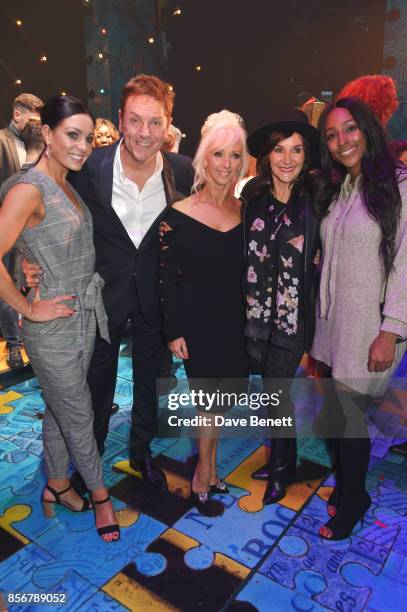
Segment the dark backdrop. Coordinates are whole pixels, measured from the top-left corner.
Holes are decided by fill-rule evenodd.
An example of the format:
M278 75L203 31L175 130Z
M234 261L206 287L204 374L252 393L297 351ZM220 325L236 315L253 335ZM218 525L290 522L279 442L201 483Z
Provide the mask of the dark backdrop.
M0 128L10 122L12 100L21 92L33 93L44 99L64 91L86 100L87 91L83 15L85 9L80 0L0 0ZM40 63L40 57L45 54L48 59L46 63ZM22 79L22 86L13 85L16 79ZM24 25L20 28L15 23L19 17Z
M182 145L182 152L192 155L199 136L199 129L208 113L227 108L242 115L249 131L269 121L280 108L295 105L297 93L307 90L319 96L322 89L338 92L346 81L362 74L382 72L385 0L186 0L181 3L183 16L169 20L167 34L170 45L169 56L169 78L176 92L174 122L187 136ZM203 65L201 73L194 70L195 64Z
M181 149L184 153L193 154L203 120L210 113L226 107L239 113L244 117L249 131L269 121L280 108L295 105L297 93L307 90L319 95L322 90L338 91L346 81L362 74L382 71L385 0L181 0L182 16L170 18L167 23L167 38L170 45L168 78L174 85L176 96L174 123L187 134ZM87 10L80 0L0 0L0 126L9 122L11 103L19 91L29 91L45 99L62 90L87 99L84 29L84 14ZM44 64L38 60L44 52L49 60ZM17 17L22 19L23 27L19 28L14 24ZM114 5L120 5L120 0L103 0ZM13 85L16 78L23 80L21 87ZM193 67L199 63L203 70L197 73ZM179 3L169 0L168 8Z

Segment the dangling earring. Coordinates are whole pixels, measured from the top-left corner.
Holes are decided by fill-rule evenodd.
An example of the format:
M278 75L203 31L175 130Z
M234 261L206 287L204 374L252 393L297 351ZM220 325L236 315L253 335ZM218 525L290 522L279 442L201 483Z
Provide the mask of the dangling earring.
M44 150L44 157L48 160L50 158L51 152L50 144L48 143L46 143Z

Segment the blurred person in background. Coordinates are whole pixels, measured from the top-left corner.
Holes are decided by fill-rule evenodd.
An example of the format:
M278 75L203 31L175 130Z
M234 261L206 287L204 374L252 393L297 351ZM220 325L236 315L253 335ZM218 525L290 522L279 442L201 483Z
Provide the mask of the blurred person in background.
M110 120L102 118L96 118L95 124L94 148L108 146L114 143L119 140L120 136L119 132L115 126Z
M168 129L168 133L163 146L162 150L175 153L179 153L179 148L182 137L181 131L175 126L171 124Z
M29 120L40 120L39 112L43 106L43 101L33 94L27 93L22 93L13 100L12 118L9 126L0 131L0 186L12 175L18 171L26 162L27 153L22 136L22 131ZM0 299L0 327L6 343L6 357L7 365L12 369L18 369L24 365L23 357L21 351L21 342L19 328L19 317L17 312ZM13 279L19 278L20 259L17 251L12 250L4 256L3 262Z
M407 140L397 140L389 142L389 146L390 150L393 154L395 158L405 165L407 165Z
M384 75L365 75L347 83L336 96L336 100L351 96L355 96L363 100L370 108L380 122L383 128L386 128L387 124L391 117L399 106L395 81L391 77Z

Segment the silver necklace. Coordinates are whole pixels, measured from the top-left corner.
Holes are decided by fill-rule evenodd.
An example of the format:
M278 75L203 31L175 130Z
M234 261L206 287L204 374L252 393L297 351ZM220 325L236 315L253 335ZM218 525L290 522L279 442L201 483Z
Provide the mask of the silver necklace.
M270 239L271 240L275 240L276 237L283 223L283 219L282 219L279 224L275 231L271 234ZM276 223L285 211L285 208L283 208L280 212L275 215L275 223Z

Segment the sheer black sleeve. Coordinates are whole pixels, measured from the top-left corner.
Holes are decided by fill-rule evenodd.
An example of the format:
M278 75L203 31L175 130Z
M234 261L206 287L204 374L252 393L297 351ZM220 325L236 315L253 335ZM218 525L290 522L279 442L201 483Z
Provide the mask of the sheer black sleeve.
M179 284L181 271L177 254L177 231L174 228L166 233L162 240L160 256L159 291L161 313L164 320L163 327L167 342L182 337L182 327L181 314L179 306Z

